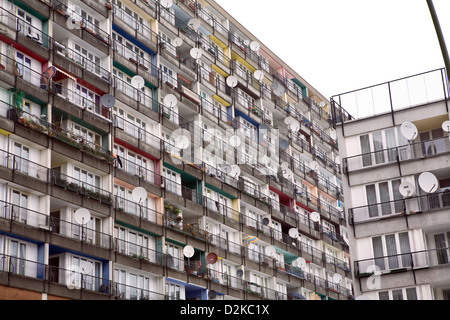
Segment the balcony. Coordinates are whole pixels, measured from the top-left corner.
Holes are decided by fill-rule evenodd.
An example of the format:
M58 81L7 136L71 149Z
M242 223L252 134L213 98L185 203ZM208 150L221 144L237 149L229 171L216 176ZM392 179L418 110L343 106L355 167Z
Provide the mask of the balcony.
M141 205L137 203L133 200L129 200L119 196L115 195L114 197L115 219L122 222L138 227L143 228L148 231L158 235L163 235L161 226L164 224L163 218L163 214L154 209L150 208L145 203Z
M243 69L239 67L238 63L236 61L232 61L232 71L233 75L237 76L238 82L237 88L240 88L250 95L255 99L259 99L261 92L260 82L254 78L253 74L248 71Z

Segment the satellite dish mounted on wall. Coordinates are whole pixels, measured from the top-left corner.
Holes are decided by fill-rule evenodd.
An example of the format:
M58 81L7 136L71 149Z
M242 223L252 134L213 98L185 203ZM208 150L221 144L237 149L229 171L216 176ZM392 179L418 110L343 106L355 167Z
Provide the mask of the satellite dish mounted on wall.
M297 258L296 260L292 261L292 265L295 267L302 269L304 269L306 267L306 263L307 264L305 259L301 257Z
M84 225L88 223L90 221L91 217L90 211L84 208L79 208L81 209L76 210L74 214L74 219L76 223L80 225Z
M414 185L408 182L403 182L399 187L399 191L401 195L405 198L408 198L414 195L415 191L415 189Z
M255 52L258 52L260 50L261 46L258 42L254 41L253 40L250 44L250 49Z
M234 88L237 86L238 80L235 76L230 76L226 79L226 83L229 87Z
M143 88L144 88L145 82L145 81L142 76L136 75L131 79L131 83L134 88L140 90Z
M172 94L169 94L165 96L163 101L165 106L170 107L168 108L172 108L178 105L178 101L176 96Z
M409 122L404 122L401 126L400 130L403 137L409 141L412 141L416 139L418 135L418 131L416 126L413 123Z
M165 8L167 9L171 8L173 4L173 0L160 0L160 4Z
M190 50L190 54L192 58L197 60L201 58L203 54L202 50L198 48L193 48Z
M311 161L309 164L310 169L315 172L317 172L318 168L319 170L320 164L319 166L318 162L314 161Z
M192 258L195 252L195 250L192 246L188 245L184 247L183 252L184 256L189 259Z
M284 86L277 81L274 81L272 84L272 89L275 95L279 97L280 97L284 94L285 90Z
M443 131L448 133L449 135L449 141L450 139L450 121L445 121L442 125L442 129Z
M144 202L147 198L148 195L146 190L142 187L137 187L133 189L132 193L132 197L134 201L140 204Z
M299 235L299 233L298 229L294 228L291 228L289 231L289 236L294 239L298 239Z
M209 290L208 294L208 298L211 300L214 300L216 298L217 294L215 290Z
M436 192L439 186L439 182L435 175L429 172L424 172L419 176L418 181L419 185L424 192L428 193L432 193Z
M254 76L256 80L261 81L263 80L265 76L264 77L264 73L260 70L256 70L254 73Z
M244 272L243 271L242 269L238 269L236 272L236 276L240 278L242 277Z
M100 101L103 106L108 109L112 108L115 104L115 100L116 101L114 96L110 94L106 94L101 97Z
M172 42L173 46L176 47L180 47L183 43L183 39L179 37L175 38Z
M342 281L342 277L341 275L336 273L337 274L334 274L332 278L334 283L336 284L340 284Z
M320 214L317 212L311 212L310 215L310 219L314 222L319 222L320 220Z
M201 25L200 20L194 18L194 19L189 20L188 25L188 26L197 31L200 26Z
M218 258L217 254L212 252L207 255L206 260L208 264L215 264L217 262Z
M273 258L275 258L276 254L276 250L274 246L269 246L265 248L265 254L270 257Z

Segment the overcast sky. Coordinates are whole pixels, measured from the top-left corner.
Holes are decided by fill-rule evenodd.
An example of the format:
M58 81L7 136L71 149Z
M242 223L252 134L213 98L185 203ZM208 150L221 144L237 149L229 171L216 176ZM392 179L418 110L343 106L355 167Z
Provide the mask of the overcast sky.
M229 13L311 85L328 99L334 95L424 72L445 67L443 58L434 26L426 0L215 0ZM433 0L448 47L450 52L450 0Z

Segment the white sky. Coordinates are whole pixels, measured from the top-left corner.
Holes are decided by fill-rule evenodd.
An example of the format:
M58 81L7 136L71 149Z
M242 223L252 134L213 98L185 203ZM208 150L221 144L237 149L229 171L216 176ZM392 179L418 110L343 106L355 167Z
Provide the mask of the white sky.
M312 86L328 99L335 95L392 80L436 69L445 67L443 58L434 26L426 0L215 0L219 4L266 46L270 49ZM433 0L446 41L447 47L450 52L450 0Z

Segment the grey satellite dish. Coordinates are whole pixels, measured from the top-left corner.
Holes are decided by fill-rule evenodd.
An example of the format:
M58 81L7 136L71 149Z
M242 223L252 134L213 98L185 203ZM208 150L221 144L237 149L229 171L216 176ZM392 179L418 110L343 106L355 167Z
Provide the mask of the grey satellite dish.
M241 173L241 170L239 166L237 165L231 165L232 170L229 175L235 178L239 177Z
M259 43L255 41L252 41L250 44L250 49L253 51L257 52L259 51L261 47Z
M342 281L342 277L341 275L336 273L337 274L334 274L332 278L334 283L336 284L340 284Z
M114 96L110 94L106 94L101 97L100 101L103 106L108 109L112 108L115 104L115 100L116 101Z
M233 88L236 87L237 83L238 83L238 79L234 76L230 76L226 79L226 83L229 87Z
M299 233L298 229L294 228L291 228L289 231L289 236L294 239L297 239L299 235Z
M188 245L184 247L183 252L184 256L189 259L192 258L195 252L195 250L192 246Z
M91 262L87 261L84 261L80 263L80 271L84 274L90 274L92 272L93 268L93 264Z
M170 108L175 107L178 103L177 97L176 96L172 94L169 94L165 96L163 101L165 106L169 107Z
M132 197L134 201L140 204L146 200L148 195L147 196L147 191L142 187L137 187L133 189L132 193Z
M238 269L236 272L237 277L241 278L243 275L243 270L242 269Z
M84 208L79 208L81 209L76 210L74 214L74 219L76 223L80 225L84 225L88 223L90 221L91 217L90 211Z
M284 86L277 81L274 81L272 85L272 89L275 95L279 97L280 97L284 94L285 90Z
M270 222L270 219L266 217L265 217L262 222L264 226L268 226Z
M176 47L180 47L183 43L183 39L179 37L175 38L172 42L173 46Z
M436 192L439 186L439 184L438 180L435 175L429 172L424 172L419 176L418 181L419 185L424 192L428 193L432 193Z
M287 150L289 147L289 141L285 140L280 140L279 145L280 143L280 148L284 150Z
M145 81L142 76L136 75L131 79L131 83L134 88L139 89L139 90L143 88L145 84Z
M197 29L199 28L201 23L200 24L200 20L194 18L194 19L189 20L188 25L190 27L195 30L199 30Z
M190 54L192 58L196 59L196 60L201 58L203 54L202 50L198 48L193 48L190 50Z
M409 141L412 141L416 139L418 135L418 131L416 126L413 123L409 122L404 122L401 126L400 130L403 137Z
M264 73L260 70L256 70L254 73L254 76L256 80L261 81L263 80L265 76L264 77Z
M314 222L319 222L320 220L320 214L317 212L311 212L310 215L310 219Z
M239 136L233 136L231 137L230 138L230 146L231 146L235 148L236 148L241 145L242 142Z
M415 189L414 185L408 182L404 182L406 183L402 183L399 187L399 191L402 196L406 198L413 196L415 193Z
M273 258L276 256L276 250L274 246L269 246L265 248L265 254L270 257Z
M216 298L217 294L215 290L210 290L208 293L208 297L210 300L214 300Z
M304 269L306 266L306 260L304 258L300 257L296 259L297 260L292 261L292 265L295 267L297 267L301 269Z
M173 3L173 0L160 0L160 4L165 8L167 9L172 7Z
M318 162L314 161L312 161L309 163L309 167L312 171L316 172L318 170L319 166Z

